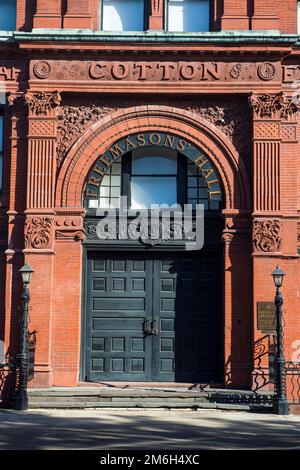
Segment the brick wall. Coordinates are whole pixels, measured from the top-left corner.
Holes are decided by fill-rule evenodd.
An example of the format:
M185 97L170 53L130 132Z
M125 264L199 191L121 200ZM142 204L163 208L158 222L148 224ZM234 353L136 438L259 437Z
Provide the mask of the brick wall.
M212 0L212 29L215 30L244 30L279 29L284 33L296 33L296 28L297 0L286 0L282 3L277 0L232 0ZM29 31L33 28L90 28L95 30L99 28L99 0L35 0L18 0L17 23L17 29ZM163 22L164 10L163 5L160 7L161 21L155 13L155 21L150 21L150 29L159 29Z

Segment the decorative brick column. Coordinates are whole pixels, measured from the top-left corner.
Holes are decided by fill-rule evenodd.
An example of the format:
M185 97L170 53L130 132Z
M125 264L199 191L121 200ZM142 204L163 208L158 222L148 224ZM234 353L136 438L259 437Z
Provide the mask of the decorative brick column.
M221 19L221 30L249 30L248 4L247 0L242 0L238 2L235 0L226 0L224 3L223 15Z
M54 233L54 195L56 171L56 111L61 99L59 93L34 93L28 92L25 96L29 111L27 182L26 215L24 232L25 246L24 253L26 262L30 264L35 271L30 288L32 293L30 307L31 328L37 330L37 346L35 364L35 378L33 382L35 386L51 386L52 382L51 353L51 339L52 329L51 320L53 296Z
M81 316L82 292L81 288L82 282L82 242L84 238L83 221L84 209L75 208L60 207L56 209L55 228L55 250L53 296L52 317L52 327L56 334L52 338L52 351L53 385L58 386L76 386L78 382L80 359L81 329Z
M251 383L252 347L250 339L252 335L252 296L247 293L251 293L252 279L251 254L251 223L250 214L242 211L228 209L223 211L223 215L225 220L225 227L223 231L224 251L224 336L225 340L224 357L224 366L225 386L228 388L239 388L243 387L248 388Z
M62 0L36 0L36 12L33 18L33 28L62 28L62 17L61 19L62 3L61 5Z
M300 106L282 92L276 95L253 95L248 99L253 111L253 180L254 196L253 229L253 301L254 323L254 342L259 346L260 354L255 358L253 376L253 388L269 387L269 356L268 345L271 341L271 332L258 330L257 316L258 302L273 302L275 293L271 273L278 262L287 275L283 291L284 297L288 299L284 306L286 359L291 346L293 333L294 312L299 309L298 288L294 281L298 267L297 240L297 224L298 218L297 203L298 172L294 162L297 155L297 135L296 114Z
M151 0L151 7L149 19L149 30L163 30L164 28L164 0Z
M63 19L63 28L89 29L92 27L91 22L92 20L91 15L91 11L90 0L67 0L67 9Z
M8 240L8 246L5 252L5 272L1 280L5 281L5 295L1 301L3 307L4 335L4 340L8 356L14 357L18 353L19 337L20 332L19 325L19 308L21 301L21 295L22 289L20 273L18 272L23 263L23 239L24 217L25 202L23 196L26 192L26 123L27 117L24 113L24 102L22 93L15 92L8 95L7 101L8 107L6 116L10 121L10 146L6 146L6 157L10 156L10 168L9 179L4 182L3 202L6 207L6 214L5 223L0 230L3 229L3 239ZM8 198L8 187L10 192Z

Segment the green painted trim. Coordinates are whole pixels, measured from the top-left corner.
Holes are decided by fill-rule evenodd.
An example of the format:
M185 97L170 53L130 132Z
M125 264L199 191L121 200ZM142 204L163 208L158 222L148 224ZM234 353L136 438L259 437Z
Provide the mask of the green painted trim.
M281 34L280 31L275 30L259 31L228 31L214 32L192 33L174 33L158 31L130 32L115 33L109 32L87 30L67 29L35 29L31 32L20 32L22 31L13 32L13 36L16 42L29 41L52 41L95 42L106 42L155 43L159 42L166 43L208 43L212 44L225 43L231 43L238 44L245 43L249 44L266 43L270 44L277 43L293 44L299 42L300 39L298 35Z

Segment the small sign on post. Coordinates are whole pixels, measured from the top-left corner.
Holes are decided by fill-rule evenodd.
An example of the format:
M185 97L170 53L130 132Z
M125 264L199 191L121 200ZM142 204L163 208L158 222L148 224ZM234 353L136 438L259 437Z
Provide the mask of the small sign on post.
M257 326L258 330L259 330L266 333L271 333L275 331L276 329L276 307L274 302L257 302Z

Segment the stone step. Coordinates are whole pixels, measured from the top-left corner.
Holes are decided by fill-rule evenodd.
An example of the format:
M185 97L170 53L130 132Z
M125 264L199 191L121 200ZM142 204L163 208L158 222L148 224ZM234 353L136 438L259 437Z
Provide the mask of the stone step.
M55 387L48 389L28 389L29 409L48 408L69 408L73 409L92 408L161 408L165 409L180 408L187 408L194 409L201 408L216 409L246 410L267 411L272 409L270 393L260 393L259 395L249 391L241 391L209 389L205 391L193 390L172 389L130 388L124 389L100 387L86 387L66 388Z
M154 402L147 402L143 400L139 401L122 402L118 401L108 402L99 401L95 402L92 401L88 402L80 402L76 401L47 402L43 401L39 402L30 402L29 409L79 409L88 408L96 409L106 409L115 408L119 409L130 408L141 408L146 409L150 408L161 409L213 409L237 411L271 412L272 408L268 406L256 405L227 404L209 403L200 402L190 403L183 402L181 403L163 400Z

